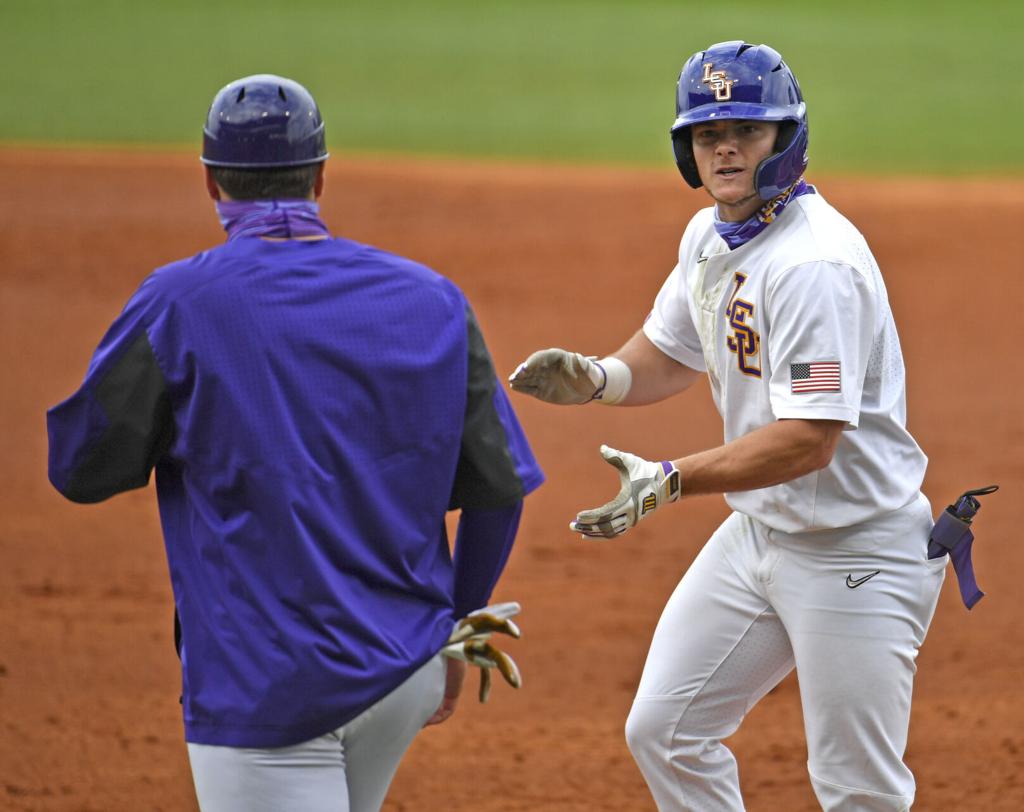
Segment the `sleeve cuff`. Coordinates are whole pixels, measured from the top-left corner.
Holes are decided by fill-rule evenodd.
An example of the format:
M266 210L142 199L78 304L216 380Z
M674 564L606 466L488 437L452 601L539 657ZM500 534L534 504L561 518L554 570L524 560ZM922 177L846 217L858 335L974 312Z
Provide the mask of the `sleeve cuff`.
M800 406L789 404L773 405L773 413L777 419L835 420L845 422L848 428L856 429L859 421L859 412L848 407L842 406L816 405Z

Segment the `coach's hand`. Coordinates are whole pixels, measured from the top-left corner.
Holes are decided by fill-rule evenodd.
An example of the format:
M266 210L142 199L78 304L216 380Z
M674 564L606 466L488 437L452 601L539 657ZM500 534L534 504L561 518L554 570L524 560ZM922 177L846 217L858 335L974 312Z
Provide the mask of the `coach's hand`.
M618 451L603 445L600 450L603 458L618 470L621 483L620 491L614 499L599 508L581 511L570 525L571 529L587 537L600 538L612 538L620 535L656 510L660 505L678 500L681 492L681 479L679 471L670 462L652 462L631 454Z
M473 612L459 620L441 653L451 659L464 661L481 669L479 699L482 703L487 701L491 687L491 669L497 669L508 684L515 688L521 687L522 679L518 667L512 658L490 642L491 635L498 632L518 639L522 633L511 619L521 608L517 602L508 602L488 606Z
M515 391L530 395L543 401L559 405L584 404L599 397L606 383L606 372L595 360L577 353L555 348L536 351L516 369L509 379L510 386Z

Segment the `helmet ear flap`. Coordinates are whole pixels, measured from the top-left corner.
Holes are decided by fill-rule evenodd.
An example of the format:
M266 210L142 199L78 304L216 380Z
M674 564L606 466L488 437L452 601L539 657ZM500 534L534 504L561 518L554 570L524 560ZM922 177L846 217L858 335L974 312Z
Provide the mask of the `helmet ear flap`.
M779 153L785 150L792 142L798 130L798 122L791 120L779 121L779 126L773 151L773 153Z
M703 185L698 172L692 148L691 127L682 127L672 132L672 144L677 166L682 176L691 188L699 188Z
M806 118L798 122L785 122L786 126L780 126L776 142L776 151L760 163L755 171L754 183L759 196L764 200L769 200L785 191L801 177L807 165L808 128ZM780 149L781 138L785 138L787 143Z

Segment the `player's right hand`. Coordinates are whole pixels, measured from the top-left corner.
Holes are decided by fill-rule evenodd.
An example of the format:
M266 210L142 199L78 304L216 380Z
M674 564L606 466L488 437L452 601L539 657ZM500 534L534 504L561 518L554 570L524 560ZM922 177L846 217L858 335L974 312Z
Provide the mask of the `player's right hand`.
M535 352L515 370L509 379L510 386L515 391L530 395L543 401L559 405L584 404L598 397L604 388L606 377L604 370L594 359L558 348L551 348Z
M652 513L658 506L677 500L681 493L681 477L678 469L668 462L652 462L637 456L602 445L600 450L604 459L618 470L621 487L616 497L601 507L581 511L570 525L570 529L592 538L613 538L621 534Z

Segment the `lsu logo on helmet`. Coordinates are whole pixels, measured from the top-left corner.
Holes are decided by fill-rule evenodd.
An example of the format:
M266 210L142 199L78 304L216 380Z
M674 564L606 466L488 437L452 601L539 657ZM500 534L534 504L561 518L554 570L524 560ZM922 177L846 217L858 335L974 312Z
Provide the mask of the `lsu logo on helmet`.
M703 64L703 74L702 81L708 85L710 89L714 91L716 101L729 101L732 97L732 87L736 80L727 79L727 75L724 70L712 71L713 63L709 62Z

